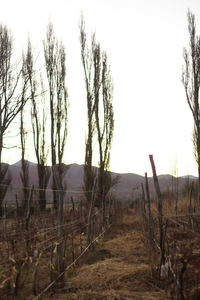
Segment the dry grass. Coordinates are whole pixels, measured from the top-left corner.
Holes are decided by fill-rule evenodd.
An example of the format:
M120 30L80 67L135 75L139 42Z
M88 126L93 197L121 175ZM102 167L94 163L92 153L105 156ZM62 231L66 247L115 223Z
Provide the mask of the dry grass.
M141 240L141 232L137 228L135 229L137 222L137 214L135 218L132 211L131 214L125 214L122 224L114 225L106 237L104 241L100 241L96 248L90 251L85 257L82 265L74 270L74 273L67 277L65 288L51 298L52 299L83 299L81 300L99 299L168 299L166 293L155 285L151 276L147 253ZM42 299L51 299L47 295Z
M151 252L147 240L147 225L141 215L139 205L133 209L124 209L123 220L118 219L118 223L114 223L104 237L98 240L94 247L87 252L79 261L76 266L69 269L65 275L65 284L64 288L49 291L47 294L43 295L41 299L51 300L77 299L86 300L105 299L110 300L118 299L122 300L135 299L174 299L176 290L175 281L171 273L166 281L159 281L158 270L154 267L159 265L159 250L155 247ZM187 261L187 267L183 277L183 289L187 299L196 299L197 291L196 287L200 281L200 233L197 231L198 227L195 222L192 227L188 227L188 220L187 216L178 220L187 225L185 228L173 223L174 218L174 204L172 201L171 206L164 202L164 214L170 215L173 220L168 222L166 238L166 255L172 260L174 271L175 269L175 260L178 274L180 276L184 261ZM47 286L50 278L45 261L49 260L49 257L44 255L41 259L43 268L40 268L38 291ZM179 207L179 214L182 212L187 213L188 203L184 200ZM34 298L27 289L22 296L15 299L17 300ZM156 225L157 214L156 211L156 202L152 204L153 217ZM68 258L71 254L70 245L68 243ZM158 231L155 227L155 238L158 239Z

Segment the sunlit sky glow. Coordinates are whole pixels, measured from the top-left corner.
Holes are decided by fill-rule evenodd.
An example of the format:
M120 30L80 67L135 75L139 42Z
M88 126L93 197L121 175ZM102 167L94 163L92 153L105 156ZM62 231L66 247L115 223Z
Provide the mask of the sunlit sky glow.
M183 62L183 47L188 47L187 12L189 8L196 15L197 30L200 34L200 0L62 0L39 0L0 0L0 20L11 29L16 47L16 54L20 53L25 46L29 35L36 53L43 53L42 41L45 37L47 25L50 19L53 22L56 36L62 39L66 47L67 59L67 83L70 104L69 113L69 131L65 159L65 163L84 163L84 148L86 125L86 103L83 74L81 62L78 23L82 12L85 18L88 37L94 30L103 50L107 51L114 83L115 131L111 159L111 170L116 172L125 173L131 172L143 175L146 171L151 173L148 155L153 153L158 174L172 173L172 169L175 164L179 175L193 174L197 176L197 167L193 155L192 135L193 121L185 96L181 80L181 74ZM4 160L13 163L20 159L20 152L16 150L8 151L4 150ZM30 151L29 160L35 161L34 151ZM94 165L98 163L96 158Z

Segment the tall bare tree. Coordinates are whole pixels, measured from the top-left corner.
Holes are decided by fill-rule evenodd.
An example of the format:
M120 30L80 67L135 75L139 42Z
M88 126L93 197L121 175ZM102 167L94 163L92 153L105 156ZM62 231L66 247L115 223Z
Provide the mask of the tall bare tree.
M93 64L92 54L91 50L87 45L87 38L85 30L85 23L82 15L80 23L80 33L81 53L81 57L83 66L85 83L87 100L87 133L85 145L85 153L84 174L83 189L85 193L85 197L87 201L88 205L90 205L92 198L92 191L94 184L95 175L95 171L92 165L93 153L93 138L95 130L95 106L93 86L94 79L92 70Z
M68 106L68 97L66 85L66 58L65 49L62 43L56 40L53 29L53 25L49 23L47 30L46 40L44 42L44 53L46 65L46 72L48 81L50 110L51 126L51 146L52 164L53 178L54 200L54 207L58 212L58 236L63 237L63 210L64 196L66 188L66 184L64 180L64 177L67 170L63 162L67 135L68 124L67 120ZM63 257L64 249L62 242L58 245L57 254L56 269L59 275L64 271L64 261ZM59 279L63 282L63 277Z
M94 184L94 180L95 174L92 168L93 140L94 135L96 132L99 151L99 163L98 186L98 195L96 203L97 206L102 206L103 210L103 224L105 220L105 198L112 185L117 182L118 179L112 180L109 170L110 158L114 127L114 116L112 100L113 100L113 82L110 73L110 69L107 58L107 54L101 50L100 44L96 42L95 34L92 34L91 41L91 48L87 47L86 42L87 42L83 17L82 16L80 24L80 31L81 53L84 72L85 82L87 97L87 106L88 128L86 143L84 175L84 188L86 192L91 191ZM91 201L89 192L86 200Z
M194 124L194 129L193 140L195 156L198 166L199 188L199 202L200 200L200 113L199 100L200 78L200 36L197 35L196 30L195 15L190 11L188 11L188 23L189 39L190 37L189 44L189 49L184 48L183 53L184 62L184 66L182 74L182 81L185 91L188 104L193 116Z
M15 67L12 60L13 56L13 42L11 34L7 27L1 24L0 27L0 216L2 213L2 204L6 191L6 187L10 182L9 177L6 177L8 168L7 165L2 164L2 151L5 146L4 138L9 128L13 121L21 110L24 104L21 100L21 89L18 88L22 73L15 64Z
M46 67L46 71L48 83L49 91L50 116L51 120L51 155L53 175L53 190L59 189L64 190L64 183L63 181L66 169L63 163L63 160L66 142L68 125L67 121L68 103L68 95L65 80L66 82L66 57L64 45L55 38L52 22L48 24L46 39L44 42L44 52ZM57 209L58 207L58 203L56 191L54 193L54 208ZM59 183L59 187L57 187L56 182Z
M28 205L29 189L29 164L27 160L25 159L26 153L26 148L27 132L25 127L24 114L25 105L24 105L26 100L27 82L27 76L26 67L23 61L22 75L24 80L23 81L22 95L21 100L23 105L21 110L20 113L20 131L21 151L21 169L20 176L23 187L23 193L22 206L25 210L26 209Z
M48 150L46 146L46 123L47 115L46 117L45 94L44 88L41 74L40 79L42 89L41 93L38 93L38 83L36 79L36 71L34 67L32 48L30 41L28 41L27 53L24 57L24 63L25 73L28 78L28 82L30 91L31 105L31 117L33 133L34 147L37 160L38 186L39 184L39 205L41 210L44 210L46 206L46 190L51 174L50 167L47 166L47 162Z
M102 203L103 213L103 227L105 220L105 198L112 185L111 174L109 171L110 163L110 156L113 137L114 127L114 114L112 100L113 102L113 85L109 67L106 53L104 52L101 53L100 45L96 43L95 38L93 41L93 57L94 61L95 83L95 119L96 123L98 140L99 150L99 165L98 188L98 202ZM101 112L101 107L102 109L102 115Z

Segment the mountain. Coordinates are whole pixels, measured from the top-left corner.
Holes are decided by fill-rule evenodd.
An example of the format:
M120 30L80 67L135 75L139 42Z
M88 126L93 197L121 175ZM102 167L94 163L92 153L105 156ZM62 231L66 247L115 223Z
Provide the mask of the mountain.
M112 172L112 177L114 178L118 176L119 180L118 184L113 187L112 192L116 197L122 201L125 201L139 197L141 194L141 183L145 184L144 183L144 177L136 174L130 173L126 173L120 174ZM67 172L65 177L67 184L67 191L68 198L73 195L78 201L82 195L83 197L82 191L83 169L83 165L75 164L70 164ZM7 199L9 197L9 201L15 202L15 196L22 185L20 177L21 167L21 161L9 166L9 171L12 177L11 187L12 191L7 193ZM167 174L158 176L161 192L171 189L173 177ZM30 184L36 187L38 186L37 173L37 164L29 162L29 168ZM178 178L179 182L179 189L182 189L184 185L188 180L188 176L183 176ZM154 186L152 177L149 177L149 187L151 195L155 194ZM189 181L197 179L193 176L189 176ZM47 188L51 189L51 180ZM48 192L51 194L51 191Z

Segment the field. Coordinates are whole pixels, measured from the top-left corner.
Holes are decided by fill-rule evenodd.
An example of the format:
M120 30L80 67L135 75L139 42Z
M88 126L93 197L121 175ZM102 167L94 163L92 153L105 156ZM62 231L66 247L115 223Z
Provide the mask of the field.
M165 271L160 278L160 253L159 249L149 247L146 235L145 225L141 218L140 209L138 206L133 209L125 209L122 222L113 225L106 234L104 239L99 240L95 248L88 252L80 263L67 273L65 280L65 287L59 291L56 295L47 296L42 299L108 299L112 300L117 299L123 300L134 299L199 299L200 295L199 290L200 268L200 234L188 228L186 218L181 216L178 225L171 221L168 225L168 229L166 235L166 242L168 246L165 265Z
M129 211L129 213L125 213L123 217L123 221L112 226L104 239L99 241L96 247L85 256L81 265L74 268L67 276L66 281L65 288L53 297L44 297L44 299L99 299L167 299L165 291L157 287L151 276L151 270L149 266L148 256L142 241L142 233L138 225L133 211Z
M159 205L157 199L152 199L149 207L147 202L137 201L133 205L129 204L122 206L118 203L113 202L111 215L107 206L106 215L106 225L102 228L101 222L101 210L94 209L90 223L88 223L88 210L77 206L73 212L70 208L65 208L63 228L64 235L60 239L57 233L58 229L57 216L55 212L48 211L42 214L34 213L30 216L28 230L25 230L26 220L22 217L1 219L1 235L0 252L1 256L0 275L0 299L32 300L45 299L125 299L200 299L200 233L199 210L196 198L181 197L178 201L170 195L162 199L162 223L160 223ZM88 224L90 224L90 240L88 244ZM59 261L62 257L62 269Z

